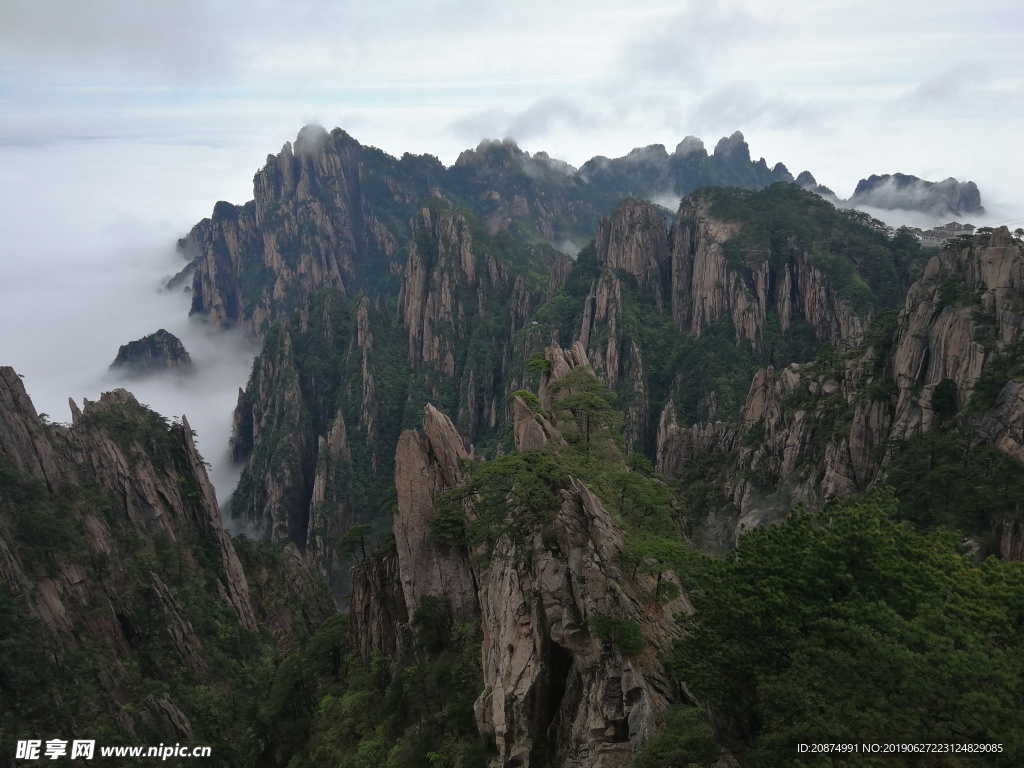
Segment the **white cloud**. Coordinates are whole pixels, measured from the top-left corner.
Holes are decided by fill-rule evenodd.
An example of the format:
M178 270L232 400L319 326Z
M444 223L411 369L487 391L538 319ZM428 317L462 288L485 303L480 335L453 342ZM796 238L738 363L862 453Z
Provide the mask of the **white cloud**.
M822 119L822 108L812 103L798 103L779 95L760 95L747 85L735 84L711 92L696 103L690 112L687 123L698 132L725 132L738 128L749 131L762 127L799 132L814 132L820 130Z
M722 3L716 0L685 3L683 10L671 16L656 16L650 19L638 37L627 45L623 53L623 66L632 71L648 75L662 75L694 85L703 83L707 78L707 70L732 56L736 50L761 36L772 33L774 25L766 17L755 13L756 5L750 8Z

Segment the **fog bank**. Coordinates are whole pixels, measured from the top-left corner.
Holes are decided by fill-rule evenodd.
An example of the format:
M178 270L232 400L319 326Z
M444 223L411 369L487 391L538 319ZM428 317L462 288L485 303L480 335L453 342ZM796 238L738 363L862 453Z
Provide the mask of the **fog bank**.
M0 206L4 211L0 234L5 245L0 284L0 364L13 366L22 377L37 410L57 423L70 420L68 398L96 400L102 392L123 386L141 401L168 418L186 416L197 434L198 448L212 467L211 477L222 500L238 481L225 455L237 389L245 385L256 349L234 333L214 332L201 321L188 318L189 296L184 292L162 290L162 282L185 264L174 248L177 239L212 209L219 187L241 187L237 175L215 181L208 177L211 149L191 146L102 146L85 142L57 148L0 147ZM121 345L162 328L180 337L196 364L196 376L136 378L107 370ZM227 157L217 161L223 170Z

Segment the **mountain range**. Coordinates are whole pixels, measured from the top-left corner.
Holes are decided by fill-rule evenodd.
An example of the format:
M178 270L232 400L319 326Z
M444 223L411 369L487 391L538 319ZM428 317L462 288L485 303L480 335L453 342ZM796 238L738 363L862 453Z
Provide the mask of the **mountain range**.
M235 409L230 452L242 475L224 511L248 537L228 535L187 421L169 423L121 390L72 408L73 424L53 425L36 413L15 371L0 368L0 568L11 589L2 593L2 749L40 733L96 732L111 740L211 743L221 764L244 766L790 766L799 740L1002 743L977 764L1016 765L1022 755L1024 548L1024 247L1006 228L985 229L935 250L836 199L810 175L752 160L741 133L722 139L710 155L698 138L589 161L579 169L509 142L485 142L447 167L431 156L392 157L337 130L307 127L256 173L252 202L220 203L178 243L188 262L170 289L191 291L191 312L263 342ZM863 180L849 203L953 215L981 211L973 183L926 182L899 174Z

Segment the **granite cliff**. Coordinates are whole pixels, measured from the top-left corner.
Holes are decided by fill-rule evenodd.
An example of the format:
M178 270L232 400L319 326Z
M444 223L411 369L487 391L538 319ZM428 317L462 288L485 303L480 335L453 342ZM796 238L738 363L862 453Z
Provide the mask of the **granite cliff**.
M945 249L930 260L920 280L912 285L899 312L879 317L862 342L843 355L827 353L813 363L763 368L753 378L740 420L698 423L689 428L678 425L671 402L663 409L658 436L658 468L666 475L675 475L688 466L707 466L711 456L729 469L716 473L735 510L732 524L711 523L720 545L728 545L729 530L737 532L778 517L796 500L817 507L830 498L866 490L887 478L887 468L900 457L900 443L943 430L955 430L970 447L994 446L1005 456L1022 461L1019 388L1007 360L1016 360L1024 328L1021 306L1024 263L1021 245L1004 228L976 237L965 247ZM978 532L991 548L1005 557L1019 557L1019 523L994 510Z
M4 749L15 749L9 740L41 735L102 734L115 741L197 741L215 745L226 765L240 764L226 742L243 739L241 708L233 697L258 685L248 662L261 653L295 646L329 615L332 607L316 577L301 560L282 568L288 583L251 582L246 570L254 554L246 547L240 552L223 528L215 497L186 419L170 424L122 390L106 393L98 401L71 402L72 424L52 425L40 419L14 370L0 367L0 572L3 576L3 689ZM210 706L220 709L226 719L216 728L207 720Z
M285 317L317 289L333 288L353 298L362 290L394 289L414 233L410 224L427 200L436 196L464 206L480 217L491 235L514 230L555 244L588 238L599 215L615 202L598 190L585 185L541 153L533 158L511 143L486 143L464 153L450 169L430 155L394 158L372 147L364 147L339 128L329 134L317 126L307 126L254 176L254 200L240 206L219 201L210 218L198 223L178 246L192 266L192 313L206 315L216 328L238 324L248 336L263 336L272 321Z
M657 732L667 704L682 694L657 658L679 634L672 616L687 609L684 599L654 603L649 579L623 570L623 534L596 495L577 478L567 477L559 484L556 508L546 523L500 534L487 544L458 545L438 535L438 498L458 488L471 477L470 459L451 420L430 405L425 408L422 434L410 430L402 435L395 460L399 507L393 523L395 550L382 549L355 568L350 620L365 658L381 652L396 657L409 654L413 629L404 625L430 598L442 601L453 619L478 619L483 633L482 666L484 690L475 703L477 728L497 746L495 765L621 766ZM547 389L587 360L578 345L575 352L552 346L546 353L551 369L544 382ZM641 628L647 646L623 649L594 628L607 618ZM566 445L555 425L516 399L516 435L528 434L526 423L537 424L553 448ZM460 502L470 522L480 513L469 496ZM539 447L526 440L518 445L531 460ZM402 591L393 590L388 573L398 576Z

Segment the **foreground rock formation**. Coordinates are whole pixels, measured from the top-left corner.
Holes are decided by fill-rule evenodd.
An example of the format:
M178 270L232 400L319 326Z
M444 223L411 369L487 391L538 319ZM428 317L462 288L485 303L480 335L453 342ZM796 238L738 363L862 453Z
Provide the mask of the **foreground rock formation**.
M374 653L407 654L411 631L403 625L429 597L444 601L454 618L479 618L483 632L483 671L485 690L476 703L477 728L494 739L499 754L495 766L551 765L608 768L621 766L659 730L661 712L681 695L658 659L679 634L673 616L688 607L681 597L664 605L653 600L653 586L643 577L634 580L621 569L623 537L598 498L574 478L561 491L561 502L550 523L519 540L506 534L489 549L476 547L472 553L436 537L430 525L438 513L433 500L466 479L466 461L471 461L452 422L429 404L424 411L423 434L407 431L401 437L396 458L398 511L394 521L395 551L378 551L355 568L351 608L352 628L365 658ZM520 451L564 443L555 426L517 399L515 430ZM593 632L594 621L610 617L639 624L649 645L631 657ZM546 352L552 369L545 379L546 389L576 366L588 364L579 344L573 351L552 347ZM396 575L402 590L392 587Z
M269 627L282 650L292 646L325 618L333 607L315 575L301 561L290 568L289 583L268 585L258 576L255 590L231 539L223 528L214 492L187 419L170 424L122 390L106 393L98 401L70 402L73 419L70 425L45 424L37 414L16 372L4 366L0 371L0 579L3 583L6 658L35 659L25 668L5 670L5 684L19 706L13 711L3 704L9 735L45 725L56 735L102 726L123 741L155 737L182 741L213 737L190 693L195 685L244 684L221 664L225 638L246 637L254 647L261 627ZM285 593L300 610L282 606ZM210 627L220 621L222 635ZM37 682L27 688L26 674Z

